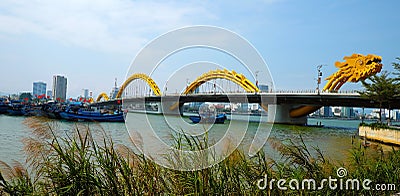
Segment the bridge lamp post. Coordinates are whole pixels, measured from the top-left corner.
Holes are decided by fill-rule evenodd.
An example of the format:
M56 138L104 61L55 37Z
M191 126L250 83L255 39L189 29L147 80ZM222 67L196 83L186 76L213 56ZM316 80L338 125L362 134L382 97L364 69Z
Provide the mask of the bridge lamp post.
M319 96L320 92L320 90L319 86L320 88L322 73L321 69L323 66L327 66L325 65L318 65L317 68L318 73L317 82L317 92Z
M255 73L256 85L257 88L259 88L258 85L258 73L262 71L258 71L258 69ZM254 93L257 94L257 92Z
M273 91L273 82L271 81L269 81L270 85L270 89L269 90L271 94Z
M164 93L163 93L166 97L167 91L167 89L168 81L167 79L165 86Z

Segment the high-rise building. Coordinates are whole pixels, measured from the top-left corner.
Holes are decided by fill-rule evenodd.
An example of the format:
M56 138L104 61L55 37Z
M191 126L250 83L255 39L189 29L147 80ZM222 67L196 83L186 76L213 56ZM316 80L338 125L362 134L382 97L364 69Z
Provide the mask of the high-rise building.
M324 106L323 109L323 116L326 117L331 117L333 115L332 110L333 109L329 106Z
M89 89L83 89L83 93L82 96L84 99L88 99L89 97Z
M45 98L46 92L46 83L44 82L34 82L33 85L33 90L32 92L34 97L41 97Z
M53 78L53 90L52 88L53 99L59 101L64 101L66 100L67 84L67 78L63 76L58 75L54 75Z
M355 117L354 109L351 107L342 107L341 113L341 117L347 118L351 118Z

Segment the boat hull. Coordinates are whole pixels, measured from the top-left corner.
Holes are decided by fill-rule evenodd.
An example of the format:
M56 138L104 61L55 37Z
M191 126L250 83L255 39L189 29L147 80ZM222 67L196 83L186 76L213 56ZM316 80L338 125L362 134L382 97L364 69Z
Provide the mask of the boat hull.
M8 115L15 116L20 116L24 115L23 111L19 109L8 109L7 112Z
M189 119L194 123L209 123L220 124L224 124L224 122L227 118L225 114L221 114L219 115L218 115L214 118L205 118L203 119L199 116L190 116Z
M11 107L7 105L3 104L0 104L0 114L4 114L8 112L6 111L12 108Z
M106 114L94 115L90 115L75 113L64 112L60 112L59 114L63 119L75 121L87 121L106 122L124 122L124 118L123 113L113 114Z

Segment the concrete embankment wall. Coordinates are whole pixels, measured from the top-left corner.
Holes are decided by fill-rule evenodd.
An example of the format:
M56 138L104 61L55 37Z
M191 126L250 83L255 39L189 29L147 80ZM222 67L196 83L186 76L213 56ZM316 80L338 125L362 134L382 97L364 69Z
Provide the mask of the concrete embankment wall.
M373 128L366 126L361 126L357 129L359 130L358 133L360 137L365 137L366 135L367 140L375 140L380 142L393 144L400 145L400 130L390 129L375 128L374 130Z

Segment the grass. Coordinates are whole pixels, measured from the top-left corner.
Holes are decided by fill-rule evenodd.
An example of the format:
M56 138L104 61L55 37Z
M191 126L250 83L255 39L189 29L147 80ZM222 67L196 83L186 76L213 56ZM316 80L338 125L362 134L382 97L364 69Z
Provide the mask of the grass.
M310 148L306 146L300 136L300 142L295 143L291 141L284 143L274 140L270 140L272 145L281 155L283 159L278 162L267 157L262 151L250 158L240 149L235 150L228 158L213 166L205 169L194 171L180 171L168 169L158 165L143 155L135 153L129 148L123 145L115 145L110 137L100 129L100 135L94 135L93 127L76 125L72 131L65 134L55 133L57 124L49 120L34 117L26 119L25 123L32 131L32 137L24 139L25 149L27 156L27 167L15 161L10 165L0 161L0 195L169 195L362 195L391 195L396 191L377 192L365 190L330 190L327 186L320 190L281 190L277 188L260 190L257 185L257 181L267 175L269 179L314 179L318 182L329 177L337 177L336 172L339 167L345 167L348 171L348 178L369 179L376 183L392 183L397 185L400 181L400 151L394 150L385 153L380 149L363 148L359 143L351 151L351 155L346 163L334 163L324 156L318 148ZM208 148L208 139L184 136L176 136L175 141L175 148L198 150ZM169 156L172 164L178 164L173 154Z

